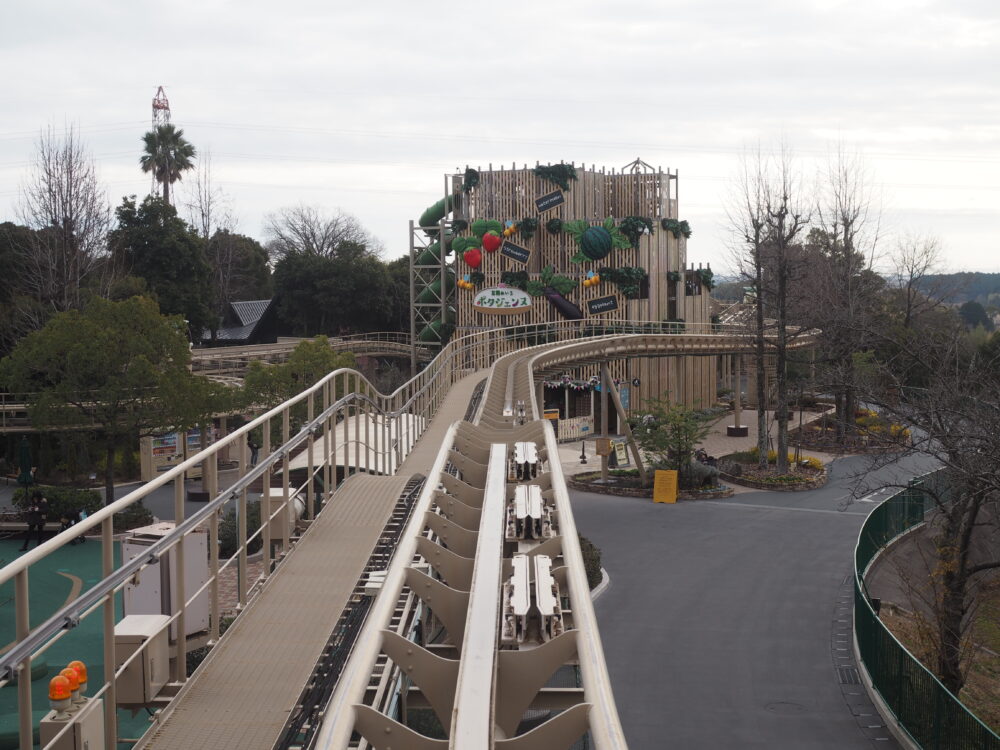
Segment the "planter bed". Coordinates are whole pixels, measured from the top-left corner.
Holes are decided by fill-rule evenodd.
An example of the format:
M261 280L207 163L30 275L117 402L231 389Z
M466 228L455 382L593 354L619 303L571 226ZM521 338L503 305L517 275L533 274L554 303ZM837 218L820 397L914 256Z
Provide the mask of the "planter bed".
M812 469L800 469L802 480L797 482L787 481L769 481L742 475L733 475L720 470L720 476L727 481L742 486L757 489L792 492L810 490L826 485L828 475L825 468L819 471ZM756 469L756 465L745 464L749 468Z
M626 497L652 498L652 487L644 488L638 486L638 479L630 477L611 477L617 484L606 484L596 483L592 480L600 478L600 472L588 471L566 477L566 483L568 487L575 490ZM678 494L678 500L717 499L731 497L735 491L730 487L721 487L695 491L681 490Z

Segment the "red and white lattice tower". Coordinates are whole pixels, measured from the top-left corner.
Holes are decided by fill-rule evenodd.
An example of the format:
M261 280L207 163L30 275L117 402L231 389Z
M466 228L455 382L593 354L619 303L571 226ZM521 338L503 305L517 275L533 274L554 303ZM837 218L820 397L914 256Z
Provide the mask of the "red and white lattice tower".
M155 96L152 102L152 126L154 129L159 126L170 123L170 109L169 102L165 94L163 87L159 86Z

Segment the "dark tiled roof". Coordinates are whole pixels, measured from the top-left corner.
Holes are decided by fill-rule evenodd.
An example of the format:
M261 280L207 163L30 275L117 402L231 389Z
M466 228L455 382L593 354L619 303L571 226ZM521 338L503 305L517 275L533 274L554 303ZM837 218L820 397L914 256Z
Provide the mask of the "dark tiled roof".
M240 301L231 303L231 308L243 326L255 324L262 318L272 301L268 300Z
M221 326L216 333L216 341L246 341L252 336L256 328L271 305L272 300L255 300L253 301L239 301L230 303L231 314L226 316L226 320L238 321L239 325ZM202 334L202 342L212 341L211 330L205 330Z

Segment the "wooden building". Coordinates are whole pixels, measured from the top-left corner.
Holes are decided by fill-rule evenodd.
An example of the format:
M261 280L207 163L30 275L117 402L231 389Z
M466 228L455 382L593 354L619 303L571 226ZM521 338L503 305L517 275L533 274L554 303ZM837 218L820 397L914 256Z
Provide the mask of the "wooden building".
M688 263L687 249L688 226L679 213L678 175L637 161L620 170L573 164L480 168L445 176L446 197L427 210L413 229L414 333L425 342L489 328L524 324L536 326L537 336L526 336L526 343L543 340L545 328L558 321L578 320L580 326L612 326L616 323L673 321L673 331L704 330L710 323L709 298L711 270ZM675 357L618 361L611 367L634 411L644 399L663 395L690 404L711 405L716 398L716 363L713 357ZM587 384L597 368L580 368L563 375L571 394L547 390L546 405L559 409L562 420L590 410Z

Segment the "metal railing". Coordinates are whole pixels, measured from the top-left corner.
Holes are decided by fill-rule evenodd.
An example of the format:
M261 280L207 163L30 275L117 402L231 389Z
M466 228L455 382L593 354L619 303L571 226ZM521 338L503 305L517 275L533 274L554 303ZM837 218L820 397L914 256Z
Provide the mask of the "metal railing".
M920 490L924 483L936 481L940 474L919 479L878 506L868 517L860 532L855 552L854 615L855 638L861 662L875 688L903 731L924 750L1000 750L1000 738L979 719L903 646L882 622L874 610L865 585L865 576L874 561L898 538L924 523L925 515L935 507L927 492Z
M186 592L182 575L177 582L177 610L169 616L178 633L185 633L185 613L189 605L207 590L210 604L209 642L218 640L220 619L219 576L230 567L236 570L239 606L245 607L250 591L270 575L275 556L287 550L290 543L288 517L294 498L304 495L307 520L315 518L317 479L322 478L322 499L326 501L336 488L336 466L394 474L430 423L453 383L470 373L490 367L498 358L531 345L584 338L639 333L680 333L672 323L642 322L603 325L577 321L562 321L548 325L524 325L470 332L449 342L426 368L390 395L380 394L357 370L339 369L195 455L0 569L0 584L15 581L15 643L0 659L0 687L17 680L20 747L26 750L32 746L31 664L86 618L101 613L104 669L103 681L94 673L89 683L105 701L105 738L112 748L117 740L115 681L142 652L141 648L116 668L114 639L115 597L135 575L170 551L179 570L184 570L184 536L208 524L209 573L207 582L196 592ZM29 567L88 531L101 534L102 581L46 619L41 625L29 626ZM135 561L114 565L113 517L163 487L172 486L176 529ZM281 469L280 500L272 510L265 495L260 529L247 533L247 497L249 486L259 480L270 491L273 475ZM219 516L229 502L238 508L237 551L227 561L219 558ZM210 502L191 517L185 517L185 474L200 466ZM749 346L745 328L709 324L685 326L684 336L725 336L735 352ZM237 455L237 467L230 483L220 491L218 457L224 449ZM259 579L250 582L247 567L248 545L261 539L264 563ZM250 466L247 433L259 428L263 436L259 464ZM307 458L305 478L295 488L290 485L290 461L303 453ZM172 676L174 682L186 681L184 662L188 644L181 638ZM272 521L279 520L277 536L271 538ZM317 455L316 442L321 435L323 455Z

